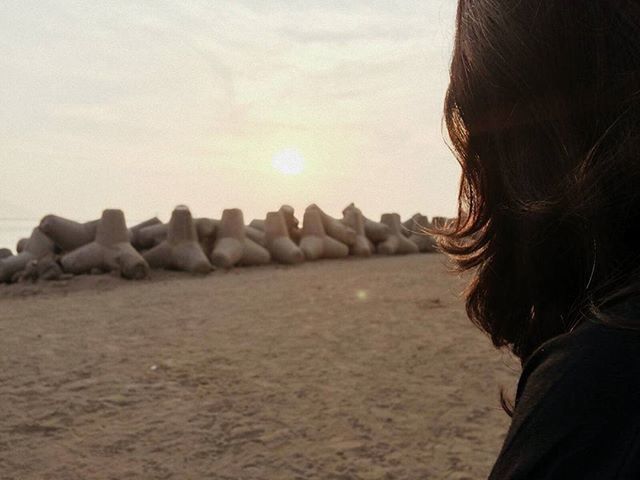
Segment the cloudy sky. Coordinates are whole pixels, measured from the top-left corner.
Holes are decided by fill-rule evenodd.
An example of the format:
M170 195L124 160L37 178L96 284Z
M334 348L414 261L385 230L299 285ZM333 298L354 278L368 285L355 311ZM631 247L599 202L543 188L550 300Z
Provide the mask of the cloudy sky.
M0 217L39 217L50 212L85 220L97 217L104 207L121 207L132 221L158 214L166 220L175 204L188 204L197 216L218 217L224 207L241 207L248 220L288 202L299 209L314 201L336 216L352 200L373 218L385 211L453 215L459 170L444 141L440 122L453 32L454 0L359 1L265 0L208 1L166 0L92 2L57 0L3 0L0 4L0 162L3 187L0 191ZM300 174L290 176L274 167L273 158L283 151L295 151L286 158Z

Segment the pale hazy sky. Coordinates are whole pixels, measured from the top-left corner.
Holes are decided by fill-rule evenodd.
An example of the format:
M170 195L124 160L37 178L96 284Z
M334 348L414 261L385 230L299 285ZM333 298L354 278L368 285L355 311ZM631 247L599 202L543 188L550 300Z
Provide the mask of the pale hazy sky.
M314 201L335 216L352 200L373 218L385 211L453 215L459 170L442 137L441 117L453 31L454 0L348 1L275 0L209 1L165 0L88 2L84 1L4 0L0 4L0 162L3 187L0 191L0 217L38 217L51 212L83 220L97 217L105 207L123 208L129 219L141 219L157 214L166 220L175 204L188 204L196 216L219 217L222 208L241 207L247 221L287 202L299 209ZM299 176L286 176L272 168L272 155L289 147L297 150L305 158L305 169Z

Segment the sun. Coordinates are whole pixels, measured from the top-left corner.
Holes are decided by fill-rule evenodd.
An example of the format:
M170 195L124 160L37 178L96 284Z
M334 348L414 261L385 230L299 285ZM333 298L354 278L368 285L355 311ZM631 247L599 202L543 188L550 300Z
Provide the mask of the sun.
M304 170L305 163L304 158L296 149L284 149L274 154L272 158L272 165L275 170L285 175L300 175Z

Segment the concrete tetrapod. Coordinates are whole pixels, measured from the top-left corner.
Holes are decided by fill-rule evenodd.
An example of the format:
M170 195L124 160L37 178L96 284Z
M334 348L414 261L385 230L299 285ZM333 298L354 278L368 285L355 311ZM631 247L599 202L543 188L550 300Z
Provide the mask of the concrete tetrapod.
M196 228L196 232L199 240L210 237L215 237L217 229L220 222L217 220L209 218L195 218L194 223ZM184 206L180 206L180 207L189 209L185 206Z
M129 238L132 245L137 249L139 249L139 242L138 238L141 231L146 228L157 225L161 225L162 223L157 217L153 217L132 227L128 229L129 234Z
M329 236L348 246L350 246L354 244L356 240L356 232L351 228L339 220L330 216L320 209L315 203L306 208L308 209L317 209L320 214L325 232Z
M264 231L249 225L245 227L246 237L250 239L261 246L266 247L265 231Z
M409 240L416 244L420 252L425 253L437 252L437 242L432 236L427 233L415 233L408 237Z
M167 238L168 228L168 224L158 223L141 229L137 232L132 240L132 243L135 248L139 250L144 250L152 248L160 244Z
M22 238L20 239L19 239L16 245L16 251L17 253L21 253L24 249L29 240L28 238Z
M289 233L283 213L280 210L275 212L268 212L264 223L265 229L265 237L266 247L275 261L285 264L297 264L304 261L305 257L303 252L290 237Z
M396 254L401 254L418 253L419 250L417 245L402 234L402 226L399 214L392 213L390 214L383 214L381 218L381 222L389 227L390 231L390 235L388 239L382 242L377 245L377 252L381 254L391 255Z
M289 236L295 243L299 243L301 236L301 230L299 227L299 222L295 215L293 207L286 205L282 205L278 211L283 216L287 230L288 230ZM264 232L266 228L265 225L266 220L254 219L248 226Z
M300 247L304 254L307 260L316 260L322 258L340 258L348 256L349 252L349 247L345 244L327 235L323 225L321 210L317 208L307 208L304 215L303 221L302 238L300 242Z
M371 220L364 216L365 228L365 233L368 239L374 244L376 244L385 241L389 237L390 233L389 227L387 225ZM343 211L343 217L350 209L356 209L355 204L351 202Z
M284 218L290 238L296 243L300 243L299 242L302 236L302 232L299 226L299 220L295 216L295 211L293 207L289 205L282 205L279 210L282 214Z
M435 252L437 249L437 243L433 236L423 230L432 226L427 216L417 213L408 220L403 223L403 233L418 246L419 251L424 253L431 252Z
M247 239L242 210L238 209L225 209L222 215L215 244L211 254L211 261L215 266L228 269L236 265L261 265L269 263L271 259L269 252L265 248L248 238Z
M352 255L366 257L371 256L375 248L372 243L367 237L365 231L365 220L361 211L353 205L343 211L343 223L353 229L356 233L356 240L350 247L350 254Z
M254 219L249 223L248 227L264 232L265 230L265 220L263 219Z
M31 236L27 241L22 251L16 255L4 258L0 262L0 282L6 282L11 281L14 275L25 269L30 262L36 261L50 257L53 258L55 247L55 243L38 228L35 228L32 232Z
M14 276L13 280L17 280L18 282L43 280L47 281L68 279L72 277L72 274L65 274L60 266L53 256L47 256L39 260L33 260L28 263L24 270Z
M144 250L152 248L158 245L167 239L170 224L158 223L142 228L136 233L134 246L139 250ZM209 244L212 246L215 239L216 230L219 221L207 218L198 218L193 220L196 228L198 239L205 250L205 246ZM189 208L182 205L178 207Z
M216 220L208 218L198 218L194 220L198 240L204 252L210 252L215 244L216 235L219 224L219 220Z
M420 233L424 227L430 227L431 224L427 216L423 215L419 213L416 213L410 218L402 223L402 231L405 236L409 237L415 233Z
M165 268L203 274L210 273L212 267L199 242L195 223L188 208L180 205L173 212L168 227L167 239L142 255L151 268Z
M63 256L61 262L63 269L67 272L76 274L89 273L93 269L100 269L106 271L119 271L124 278L133 279L141 279L147 276L149 271L149 266L142 256L138 253L130 243L124 215L121 210L109 209L104 211L98 225L94 241L75 250Z
M43 232L51 238L61 251L65 252L69 252L94 241L99 220L81 223L58 216L54 215L47 215L41 220L40 227ZM128 233L131 243L136 247L139 232L144 229L162 223L156 216L139 224L129 229Z
M39 227L43 233L49 237L62 252L70 252L93 241L95 237L99 220L81 223L55 215L46 215L41 221Z
M370 219L365 217L365 232L368 239L375 244L386 241L391 234L391 232L388 226L384 224Z

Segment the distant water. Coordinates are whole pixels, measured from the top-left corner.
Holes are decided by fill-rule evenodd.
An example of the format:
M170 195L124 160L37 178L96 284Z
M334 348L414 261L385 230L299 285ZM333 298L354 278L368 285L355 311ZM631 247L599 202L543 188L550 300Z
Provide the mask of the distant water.
M0 218L0 248L10 248L15 254L15 248L18 240L30 236L31 232L39 223L39 219L6 219Z

